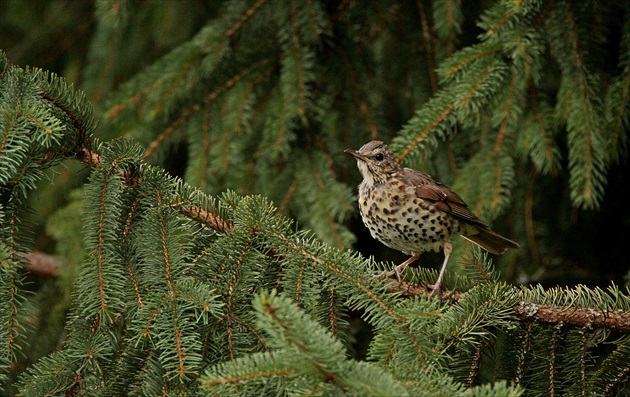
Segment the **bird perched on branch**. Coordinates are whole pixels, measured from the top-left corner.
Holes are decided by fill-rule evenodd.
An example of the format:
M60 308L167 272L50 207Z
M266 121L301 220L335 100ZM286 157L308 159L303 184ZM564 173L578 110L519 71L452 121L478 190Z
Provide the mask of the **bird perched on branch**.
M371 141L358 150L345 149L346 153L356 158L363 180L359 186L358 203L362 220L374 238L389 247L407 254L411 256L387 275L396 274L399 281L405 267L418 259L422 252L443 250L445 256L443 264L431 295L440 294L443 277L452 250L451 235L459 234L489 252L495 254L503 254L510 248L519 248L518 244L492 231L484 222L471 212L463 199L448 187L435 181L428 175L416 170L401 167L395 159L392 151L381 141Z

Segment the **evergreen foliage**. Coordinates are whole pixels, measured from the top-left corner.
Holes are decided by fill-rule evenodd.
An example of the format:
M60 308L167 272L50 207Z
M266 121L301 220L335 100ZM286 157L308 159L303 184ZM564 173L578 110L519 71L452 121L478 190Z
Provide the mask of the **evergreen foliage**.
M63 77L36 67L22 67L0 49L0 318L0 380L3 394L21 396L330 395L429 396L628 395L630 292L624 287L514 285L514 273L532 274L563 258L559 245L570 251L577 246L552 233L569 229L575 217L604 209L614 170L627 162L630 79L630 10L624 2L502 1L473 6L457 0L405 2L299 1L293 0L150 2L101 0L60 12L62 4L9 1L0 6L0 20L11 35L28 25L21 21L42 13L59 24L48 33L91 31L87 42L78 35L54 46L68 53ZM523 249L505 256L508 277L502 276L487 255L459 244L445 282L451 289L442 301L425 294L437 273L429 268L409 269L401 283L379 275L394 264L367 259L350 249L360 228L353 228L355 165L341 153L373 139L386 140L405 165L425 169L453 186L479 215L522 243ZM48 281L35 275L31 253L38 249L56 253L61 264ZM550 185L543 193L562 197L540 198L533 191ZM75 24L86 15L87 25Z

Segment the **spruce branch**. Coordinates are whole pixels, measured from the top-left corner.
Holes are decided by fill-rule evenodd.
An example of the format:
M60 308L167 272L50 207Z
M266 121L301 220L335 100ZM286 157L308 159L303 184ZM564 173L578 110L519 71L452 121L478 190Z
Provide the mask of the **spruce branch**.
M217 213L216 209L213 205L209 210L195 205L191 205L189 201L174 205L181 214L220 233L226 233L232 230L233 224L220 217ZM97 152L87 148L80 148L77 153L75 158L82 162L88 166L96 169L100 168L103 161L102 156ZM126 177L126 184L133 185L139 182L138 175L133 175L127 172Z
M608 166L607 149L603 131L602 102L598 92L600 76L587 68L585 54L588 49L587 42L593 39L593 33L581 31L578 17L570 2L557 4L555 19L548 24L554 24L549 30L556 38L549 41L563 70L561 83L558 94L558 107L560 115L566 120L569 146L569 161L571 197L574 204L586 209L597 209L601 202L606 181L606 175ZM567 22L560 24L554 22L561 19Z
M485 344L483 341L476 348L472 357L470 368L466 382L469 388L473 388L475 380L480 370L482 358L482 354Z
M508 127L516 118L513 114L514 99L517 81L522 78L515 68L512 69L512 74L509 85L508 94L505 99L505 107L504 111L505 115L499 127L497 139L494 148L495 154L499 155L502 151Z
M617 311L611 311L588 308L575 308L558 306L544 305L523 302L513 308L514 313L518 319L525 321L535 321L551 325L571 325L589 328L601 328L624 332L630 332L630 313L619 310Z
M254 0L246 2L174 3L156 13L146 2L97 2L96 9L97 37L91 41L84 82L104 117L103 137L127 134L142 141L138 146L115 139L99 145L92 137L96 122L85 96L61 79L38 70L13 67L0 50L0 301L0 388L24 395L232 395L381 395L515 396L523 394L623 394L630 372L630 345L625 335L615 341L610 337L630 331L630 295L611 289L516 287L500 281L491 264L473 258L447 277L456 281L441 301L427 297L434 270L424 268L402 283L369 275L388 266L335 247L350 247L354 237L344 224L356 204L348 182L349 164L340 162L341 149L372 139L392 140L401 161L417 161L439 178L455 176L474 212L504 213L513 198L526 200L525 226L517 220L522 207L515 207L506 220L533 245L547 230L535 191L551 183L584 208L598 208L612 166L626 155L630 107L630 10L613 2L539 1L506 1L462 7L462 0L402 2L340 2ZM28 209L48 177L75 179L50 167L72 158L90 168L90 181L82 187L84 218L73 204L71 228L75 251L61 247L65 237L54 236L60 254L81 264L81 277L72 279L74 268L27 295L22 272L40 261L34 254L21 254L34 246ZM65 325L65 344L42 356L21 340L43 341L36 313L49 286L64 285L75 290ZM358 312L372 330L367 362L348 359L354 329L345 320ZM175 140L187 149L185 177L191 186L144 160L159 162ZM544 205L548 211L570 210L562 199ZM555 247L546 239L532 257L545 256ZM625 21L621 38L603 23ZM188 15L187 32L174 34L181 15ZM525 248L507 260L527 264ZM481 16L476 29L464 12ZM109 89L116 89L106 105L99 101ZM17 350L24 349L26 372L18 373L23 360ZM85 221L84 233L76 233L77 220ZM146 43L158 44L145 54L142 49ZM520 386L514 388L502 379L516 380ZM281 204L275 210L266 197ZM286 214L298 220L302 233ZM18 6L12 14L26 13Z
M344 269L338 264L327 261L310 252L283 235L274 235L275 238L283 244L274 249L280 252L288 250L293 251L308 260L312 263L324 268L333 273L342 280L358 290L363 295L368 298L373 307L369 309L374 311L377 309L382 312L378 314L374 313L370 315L375 316L385 315L396 323L401 328L412 344L419 360L424 362L422 351L415 335L411 332L409 327L404 318L400 316L397 312L381 295L376 289L376 285L373 280L369 280L369 276L359 278Z
M456 107L456 103L448 103L444 109L422 130L416 135L412 142L407 145L397 159L400 162L405 158L424 140L443 122L448 119L448 118ZM414 123L415 119L411 119L410 123ZM419 113L416 117L419 119ZM435 114L434 111L430 113Z
M334 336L311 318L286 297L278 295L274 292L259 294L254 301L254 307L258 316L257 327L265 331L266 337L273 348L269 353L260 353L238 358L232 361L209 368L201 380L203 387L210 391L220 394L229 392L228 385L237 385L244 394L255 384L275 384L279 391L292 384L299 389L323 392L336 395L392 395L403 396L408 394L401 383L377 365L347 359L344 347Z
M230 27L225 34L226 37L230 38L242 28L248 20L252 18L259 8L267 2L267 0L258 0L255 4L244 13L239 20L234 26Z
M176 131L198 112L213 103L217 98L258 69L263 67L268 64L271 60L270 58L264 58L248 67L232 76L224 82L225 83L204 97L201 102L196 102L182 107L179 111L179 116L169 124L167 128L154 139L147 147L144 154L144 158L149 158L160 146L164 142ZM263 75L269 72L266 70Z
M435 38L429 25L428 15L427 15L424 4L421 0L417 0L417 7L420 15L422 36L426 55L427 67L429 73L429 77L431 85L431 92L434 93L438 91L438 79L435 70L435 55L434 51L435 43Z
M630 314L619 311L612 312L590 308L572 309L565 307L523 302L512 309L516 319L524 321L533 321L553 325L563 324L584 327L604 328L624 332L630 331ZM208 210L195 205L181 204L175 206L181 214L209 228L221 233L228 233L235 227L232 223L220 217L214 207ZM391 281L389 286L390 292L399 292L405 297L421 296L429 294L430 290L421 285ZM76 158L83 162L90 167L99 168L103 160L101 155L96 152L85 147L76 151ZM336 269L320 259L304 251L300 252L315 263L325 264L329 269L350 280L350 276L344 274L340 269ZM460 292L446 291L444 295L456 302L465 295ZM392 311L384 307L397 322L401 321ZM293 244L283 236L275 236L291 246ZM364 291L369 293L368 289L357 283ZM301 249L294 245L293 249ZM370 296L376 297L375 293Z
M295 1L290 1L289 8L290 23L293 48L289 53L293 56L295 62L294 64L296 76L296 81L295 82L297 93L297 114L304 119L305 113L305 106L306 88L307 80L306 76L307 71L305 70L308 59L304 51L303 44L300 43L300 30L298 25L297 16L296 5Z
M357 71L349 58L347 53L343 48L339 48L337 51L340 58L343 64L344 70L347 75L354 94L358 99L360 113L365 118L365 122L370 132L370 136L372 140L378 140L379 135L378 128L374 119L374 111L372 110L373 106L363 90L362 82L358 81L357 75Z
M549 359L548 373L549 383L549 391L548 389L550 395L555 395L555 387L556 367L557 351L558 347L559 331L559 327L553 327L553 328L550 340Z
M153 90L157 88L160 82L161 81L157 80L148 86L142 91L136 94L132 97L128 99L121 103L114 105L104 113L104 117L112 119L118 116L118 114L137 104L145 97L150 94Z
M434 148L437 144L437 137L445 137L450 127L459 119L464 120L470 115L478 113L479 109L485 106L501 87L507 71L506 64L495 56L495 51L488 53L474 54L471 65L460 65L454 66L458 73L466 73L466 79L455 78L452 84L438 92L435 97L422 107L403 129L400 135L392 142L392 150L399 153L396 159L400 162L410 155L422 152L425 156L429 154L427 148ZM461 67L465 71L460 71Z
M630 312L621 310L605 310L587 307L583 308L543 304L532 302L522 302L512 307L512 313L515 319L526 322L532 321L553 326L568 325L590 328L600 328L623 332L630 332ZM393 293L399 293L406 298L411 298L419 296L427 296L431 295L431 289L422 285L403 281L399 282L393 279L388 279L389 291ZM466 296L466 292L444 290L443 295L448 302L455 304Z

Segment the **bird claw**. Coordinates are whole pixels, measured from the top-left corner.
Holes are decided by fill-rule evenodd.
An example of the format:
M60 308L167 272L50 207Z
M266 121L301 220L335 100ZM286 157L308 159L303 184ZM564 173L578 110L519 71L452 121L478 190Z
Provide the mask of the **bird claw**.
M396 275L398 282L401 282L401 272L397 270L399 269L395 269L391 271L383 271L376 274L374 276L378 278L383 278L383 279Z

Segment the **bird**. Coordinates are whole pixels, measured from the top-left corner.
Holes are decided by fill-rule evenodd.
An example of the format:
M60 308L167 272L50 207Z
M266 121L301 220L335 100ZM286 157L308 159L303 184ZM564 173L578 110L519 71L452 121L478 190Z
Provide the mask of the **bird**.
M402 167L395 158L393 152L381 141L371 141L362 146L359 150L348 149L343 152L355 157L363 179L358 188L358 207L363 222L369 230L372 237L391 248L411 256L407 260L395 267L393 272L387 272L388 277L394 274L400 282L403 270L418 259L423 252L444 251L444 260L437 281L432 287L431 297L437 293L441 297L442 280L453 249L451 238L455 235L459 235L493 254L503 254L510 248L519 248L519 244L496 233L469 209L464 200L447 186L436 181L429 175L417 170Z

